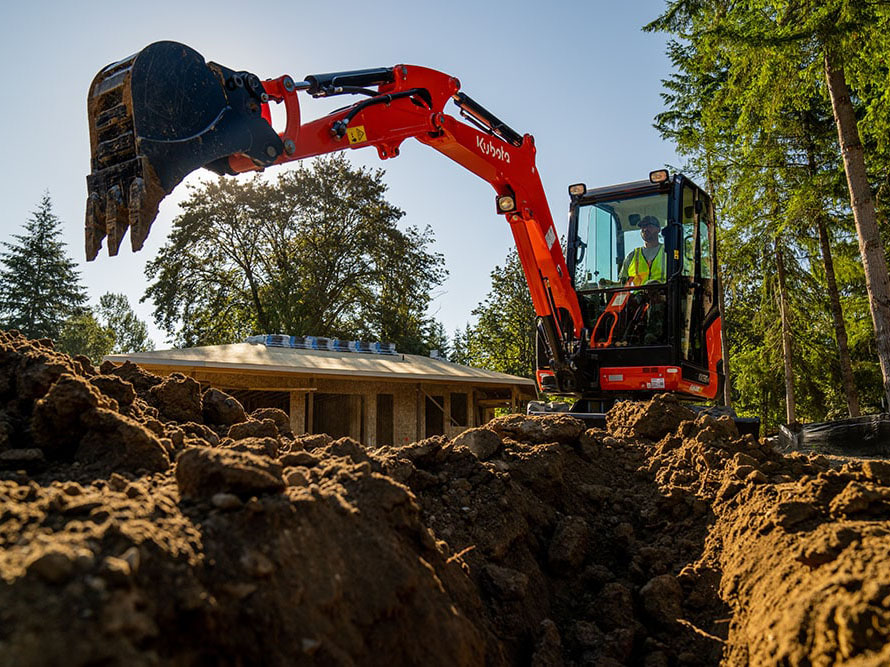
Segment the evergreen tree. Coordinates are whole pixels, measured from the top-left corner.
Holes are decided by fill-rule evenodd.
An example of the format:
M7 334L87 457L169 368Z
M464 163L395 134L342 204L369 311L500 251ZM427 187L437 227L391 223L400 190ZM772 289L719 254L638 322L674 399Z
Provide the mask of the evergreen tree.
M728 3L723 0L670 0L663 15L646 28L674 33L668 52L678 71L665 83L667 110L655 120L662 135L675 141L689 168L706 178L723 221L720 245L725 272L726 320L739 405L759 412L766 422L779 421L793 395L801 418L815 420L859 412L860 397L874 407L875 379L881 377L874 358L885 356L874 330L865 329L862 316L884 300L872 279L869 300L861 261L853 261L857 231L852 224L857 198L852 203L842 176L849 150L838 151L837 100L849 102L850 96L833 92L832 65L826 55L841 59L855 89L862 134L879 155L887 155L887 57L887 4L807 1ZM778 255L786 269L784 299L788 323L783 342L776 276ZM787 374L787 393L777 390Z
M5 329L17 329L30 338L57 338L65 322L71 317L82 312L87 297L74 261L68 257L64 243L61 239L60 221L53 212L50 197L47 193L24 226L24 233L13 236L15 243L3 242L4 251L0 255L0 322Z
M516 250L511 250L503 267L497 265L491 273L491 289L485 299L472 312L477 318L476 324L455 337L452 343L454 350L452 359L459 363L524 377L533 378L535 370L536 333L535 328L536 316L523 270Z

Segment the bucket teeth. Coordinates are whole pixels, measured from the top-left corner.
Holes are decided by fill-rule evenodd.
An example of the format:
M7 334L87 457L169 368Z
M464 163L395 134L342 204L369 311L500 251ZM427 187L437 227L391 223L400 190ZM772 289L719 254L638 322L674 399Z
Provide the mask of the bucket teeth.
M109 255L116 255L128 229L134 252L142 248L158 211L159 202L191 172L204 166L218 173L232 173L227 159L234 155L247 155L259 169L274 163L284 150L280 137L259 112L265 94L257 77L205 61L199 53L184 45L173 42L155 42L131 57L102 69L93 80L87 99L91 149L91 172L87 177L88 200L85 221L85 246L88 261L95 258L106 235ZM224 82L237 76L254 84L228 89Z
M146 189L144 180L140 177L136 177L130 184L128 196L128 220L130 228L131 246L134 252L141 249L150 229L151 221L145 219L144 210L146 195Z
M106 235L105 220L104 201L96 192L91 192L87 199L86 208L85 231L85 246L87 261L92 261L97 256L102 244L102 240Z
M119 246L128 227L129 221L128 210L124 203L123 195L120 186L114 185L106 192L106 205L105 209L106 217L106 233L108 240L108 251L109 255L114 256L118 253Z

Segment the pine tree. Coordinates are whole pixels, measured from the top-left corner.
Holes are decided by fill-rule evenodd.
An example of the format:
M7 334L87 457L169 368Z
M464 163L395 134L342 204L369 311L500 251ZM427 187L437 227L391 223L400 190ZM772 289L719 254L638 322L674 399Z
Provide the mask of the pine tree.
M65 245L61 238L61 222L53 212L50 197L47 192L24 227L24 234L12 235L16 242L1 242L6 251L0 253L0 326L6 329L17 329L30 338L57 338L65 321L82 311L87 297L74 261L68 257Z
M774 259L765 257L761 274L751 271L758 246L772 245L783 257L788 287L783 304L796 324L785 335L795 347L793 370L797 412L802 418L820 420L830 415L859 414L860 394L873 406L873 358L890 358L881 349L890 345L876 315L871 333L861 326L862 303L879 312L889 301L882 286L880 261L884 248L855 206L869 203L866 182L855 196L842 196L840 174L851 172L850 156L864 148L887 165L886 95L889 14L886 3L846 3L841 0L729 3L724 0L669 0L666 12L646 28L670 32L678 38L667 51L678 72L665 82L667 111L656 117L657 127L665 137L673 139L693 170L705 176L726 227L721 241L730 338L742 405L758 405L776 418L773 389L781 367L779 329L774 326L750 327L749 321L763 321L764 310L753 312L746 300L756 294L758 284L773 291L777 286L770 274L778 268ZM853 262L847 247L858 232L876 257ZM839 103L852 104L856 111L840 134L844 150L838 151ZM873 168L872 182L887 171ZM768 311L779 318L778 306L770 303ZM855 135L857 118L863 141ZM847 222L855 217L856 230ZM855 167L864 173L861 159Z
M486 369L531 378L535 375L535 314L524 273L516 250L511 250L503 266L496 266L491 273L491 289L485 299L471 313L478 318L476 324L455 337L452 343L455 351L452 358L459 363Z

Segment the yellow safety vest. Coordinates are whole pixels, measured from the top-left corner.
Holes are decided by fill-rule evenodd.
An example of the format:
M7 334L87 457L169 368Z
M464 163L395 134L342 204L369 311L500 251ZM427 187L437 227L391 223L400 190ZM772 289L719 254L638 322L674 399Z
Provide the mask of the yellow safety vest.
M655 256L651 262L647 262L641 248L635 248L633 258L628 267L628 275L632 285L637 286L649 282L663 282L665 278L664 246L660 246Z

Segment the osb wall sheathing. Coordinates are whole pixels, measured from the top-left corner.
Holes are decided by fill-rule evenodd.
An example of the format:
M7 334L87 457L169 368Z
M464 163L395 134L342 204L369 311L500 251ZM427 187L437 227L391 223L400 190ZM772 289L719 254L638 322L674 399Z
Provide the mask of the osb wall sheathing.
M467 428L478 425L480 414L486 414L492 410L480 410L476 400L477 393L472 383L393 382L347 378L315 377L259 373L219 372L214 370L161 367L152 368L146 365L153 372L164 375L174 372L182 372L205 384L222 389L290 391L290 422L295 434L312 433L313 415L313 394L318 393L345 394L357 396L352 409L357 412L351 426L352 436L370 446L378 446L377 440L377 394L393 394L393 444L405 444L424 438L426 434L425 409L427 395L442 398L444 436L453 437ZM451 418L451 393L463 393L467 395L468 412L465 425L454 424Z

